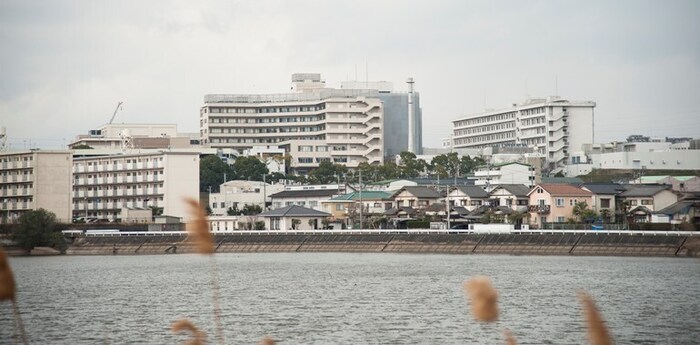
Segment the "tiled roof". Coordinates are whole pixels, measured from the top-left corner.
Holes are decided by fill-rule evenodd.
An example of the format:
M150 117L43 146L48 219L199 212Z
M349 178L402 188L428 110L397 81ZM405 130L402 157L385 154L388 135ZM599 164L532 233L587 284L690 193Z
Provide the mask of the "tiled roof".
M579 185L584 183L584 182L581 178L575 177L542 177L540 182L547 184L574 184Z
M550 195L555 196L591 196L592 193L572 185L566 184L541 184L537 185L547 191ZM535 189L538 187L536 185Z
M526 197L530 191L530 189L528 186L521 184L501 184L494 188L494 190L499 187L504 189L511 193L512 194L517 197Z
M584 184L580 187L584 187L588 190L595 194L613 195L618 194L627 190L621 185L613 183L592 183L590 184Z
M330 197L339 194L339 189L314 189L312 190L287 190L276 193L270 195L270 198L283 198L306 197Z
M488 197L488 193L482 188L477 186L458 186L457 188L468 196L471 197L482 198L486 198Z
M669 189L669 186L665 185L628 185L626 191L620 194L620 196L625 197L651 197L664 190Z
M441 196L439 193L427 187L419 186L408 186L401 189L407 191L411 194L419 198L440 198Z
M361 195L363 200L390 200L392 195L392 194L386 192L380 191L365 191L363 190ZM335 197L330 200L338 201L347 200L360 200L360 192L353 192Z
M264 212L258 215L264 217L283 217L288 216L307 217L326 217L331 215L328 213L304 207L297 205L290 205L280 208Z

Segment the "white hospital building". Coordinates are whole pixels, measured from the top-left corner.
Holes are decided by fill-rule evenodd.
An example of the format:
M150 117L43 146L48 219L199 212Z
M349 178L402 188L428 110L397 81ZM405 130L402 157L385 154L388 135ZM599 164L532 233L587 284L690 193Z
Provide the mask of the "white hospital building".
M482 113L466 116L453 121L453 147L478 149L496 146L527 146L544 155L551 168L561 167L567 163L570 153L582 150L582 144L594 142L594 114L595 102L589 101L571 101L557 97L531 99L521 104L514 104L508 108L497 110L490 110Z

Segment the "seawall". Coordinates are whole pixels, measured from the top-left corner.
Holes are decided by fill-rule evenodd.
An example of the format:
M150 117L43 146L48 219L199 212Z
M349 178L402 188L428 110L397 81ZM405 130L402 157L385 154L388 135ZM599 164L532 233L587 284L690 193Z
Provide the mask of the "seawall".
M470 234L230 234L213 236L217 253L286 252L378 252L413 253L491 254L536 255L577 255L622 256L689 257L700 257L700 236L663 235L567 233L498 234ZM184 234L164 236L89 236L75 238L65 253L71 255L125 255L193 253L195 248Z

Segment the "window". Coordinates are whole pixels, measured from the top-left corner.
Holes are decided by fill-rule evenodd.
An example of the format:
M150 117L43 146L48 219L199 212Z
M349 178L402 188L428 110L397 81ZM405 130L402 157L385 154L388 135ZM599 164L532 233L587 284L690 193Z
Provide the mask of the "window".
M610 208L610 199L606 198L601 198L601 208Z
M343 211L345 209L344 204L336 204L336 211Z
M558 207L563 207L565 205L564 200L564 198L556 198L555 201L555 205Z
M271 217L270 222L270 229L273 230L280 230L280 217Z
M637 200L629 200L629 205L632 206L637 206Z
M559 216L556 218L556 222L560 223L564 223L566 221L565 217L561 216Z
M646 200L641 200L641 205L653 205L653 200L651 199L644 199Z

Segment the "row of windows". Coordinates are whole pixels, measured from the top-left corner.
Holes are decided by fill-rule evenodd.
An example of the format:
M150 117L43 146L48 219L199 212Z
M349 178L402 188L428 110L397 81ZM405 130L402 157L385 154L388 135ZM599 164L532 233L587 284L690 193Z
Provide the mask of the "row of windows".
M544 107L538 107L540 108L535 108L531 109L521 110L521 114L524 116L534 115L539 114L545 114L546 110L546 108Z
M455 139L455 145L466 144L478 143L480 142L491 141L506 140L510 138L515 138L515 133L509 130L508 132L477 136L465 138Z
M481 126L477 127L470 128L458 130L455 131L455 135L458 136L487 132L501 130L509 129L515 127L515 122L508 122L506 123L502 123L498 124Z
M213 117L208 120L203 118L200 122L200 126L206 123L245 123L250 124L273 123L284 123L307 122L312 122L325 120L326 116L324 115L316 115L314 116L307 116L285 117L257 118L249 118L227 117Z
M537 118L523 119L521 121L521 125L524 126L528 126L533 125L542 124L546 123L546 118L544 117L535 117Z
M320 105L302 106L278 107L252 108L230 107L211 107L203 109L203 113L243 113L247 114L264 113L277 113L300 112L306 112L317 111L325 109L325 104L318 104Z
M314 132L321 131L325 130L325 125L321 125L317 126L308 126L288 127L274 128L276 127L268 128L211 128L210 133L217 134L224 134L229 133L238 134L236 133L245 134L285 133L304 132Z
M515 117L516 112L507 113L494 115L485 116L457 121L453 126L457 127L469 126L483 123L487 123L512 119L516 118Z
M12 176L29 175L29 176L33 175L33 171L31 170L23 170L19 171L2 171L0 172L0 176Z
M6 157L8 156L4 157L0 157L0 162L14 162L29 161L33 161L33 156L12 156Z
M138 185L138 189L147 188L162 188L164 183L159 183L157 184L138 184L128 185L123 187L117 186L109 186L101 187L103 186L91 187L86 187L87 191L91 191L96 190L94 191L109 190L136 190ZM83 190L78 188L74 188L74 191Z
M310 136L290 137L268 138L211 138L208 142L215 143L251 143L249 144L258 143L276 143L294 140L325 140L325 135L321 135L317 136Z
M111 164L114 165L127 163L128 164L146 162L146 163L150 162L154 162L163 161L163 157L153 158L142 158L115 160L108 160L100 161L78 162L74 163L74 168L85 166L85 165L90 166L100 166L107 167Z

